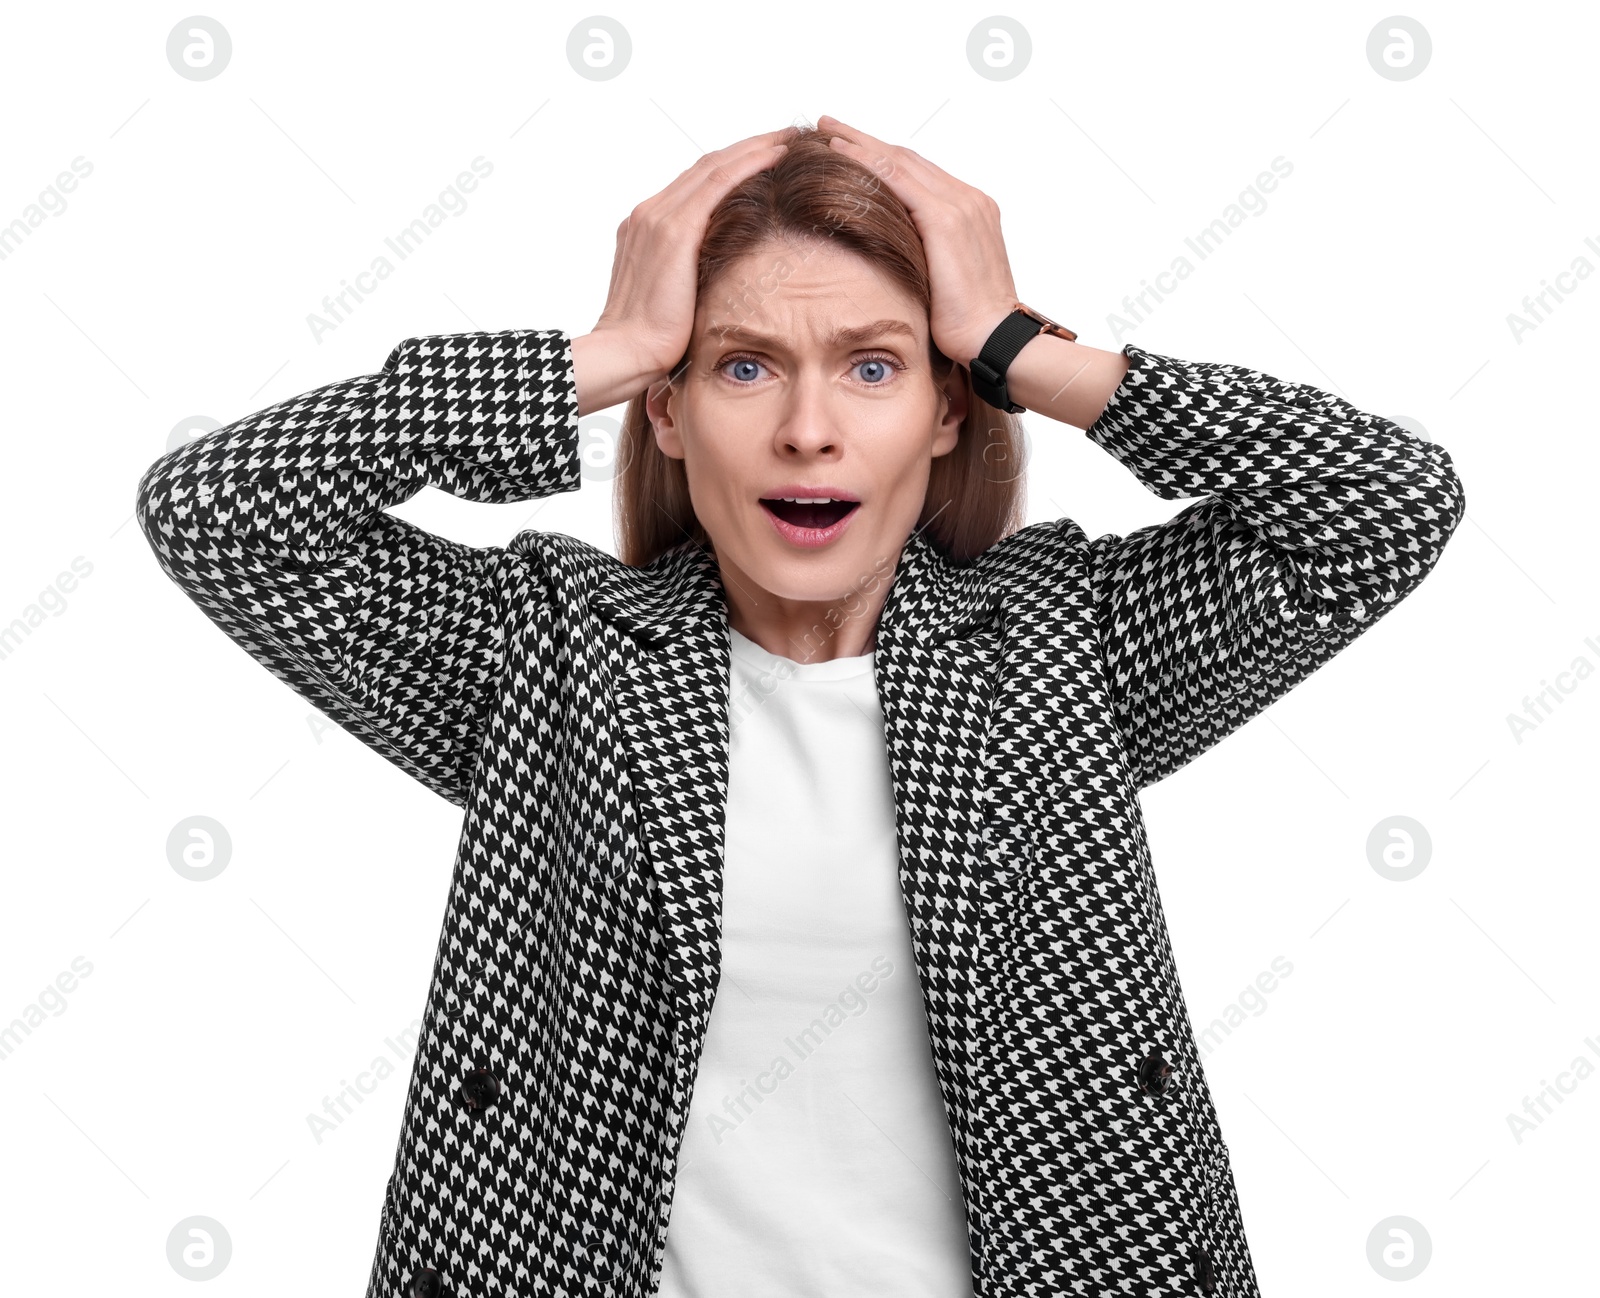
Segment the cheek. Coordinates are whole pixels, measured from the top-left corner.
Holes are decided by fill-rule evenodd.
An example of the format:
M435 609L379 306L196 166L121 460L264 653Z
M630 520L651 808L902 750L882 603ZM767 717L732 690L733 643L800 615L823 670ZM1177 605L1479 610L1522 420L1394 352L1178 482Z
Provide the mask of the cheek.
M892 474L896 483L918 484L928 474L936 447L937 431L924 425L899 431L891 447L886 448L884 459L885 474Z
M687 452L685 466L694 495L713 507L723 502L738 502L750 493L754 470L750 460L750 447L742 442L734 430L709 427L703 422L691 425L684 438Z

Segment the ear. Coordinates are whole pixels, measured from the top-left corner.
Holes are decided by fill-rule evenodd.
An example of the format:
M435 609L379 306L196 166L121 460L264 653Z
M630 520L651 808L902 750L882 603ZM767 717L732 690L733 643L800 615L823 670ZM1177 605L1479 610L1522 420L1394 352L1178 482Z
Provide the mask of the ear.
M646 412L650 420L657 445L664 455L680 460L685 458L681 432L671 407L671 399L676 394L668 379L663 379L648 387L646 397Z
M949 453L958 444L960 428L967 416L969 405L966 371L958 364L952 366L950 373L939 385L940 394L937 425L934 432L932 455L936 457Z

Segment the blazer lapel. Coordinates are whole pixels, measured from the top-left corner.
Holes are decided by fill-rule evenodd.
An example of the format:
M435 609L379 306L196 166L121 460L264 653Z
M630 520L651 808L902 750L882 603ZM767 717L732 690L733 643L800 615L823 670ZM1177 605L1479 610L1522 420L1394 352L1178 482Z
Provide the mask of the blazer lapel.
M590 598L591 608L634 639L637 650L613 681L613 698L632 771L641 839L661 897L668 973L683 1009L709 1011L720 969L720 925L725 804L728 775L728 690L730 654L723 588L715 558L708 548L685 542L644 568L613 566Z
M724 589L710 548L686 541L644 568L610 565L589 598L595 613L631 636L637 649L613 682L613 698L633 771L640 831L661 897L669 973L690 1023L709 1012L720 973L722 877L728 770L729 637ZM902 884L915 941L943 969L960 949L962 930L951 925L950 903L969 916L976 885L964 863L975 859L982 833L976 776L987 730L996 642L995 593L975 566L954 567L918 532L902 550L879 622L876 665L895 797Z
M974 1158L969 1119L980 1059L972 1005L979 934L987 790L979 776L990 734L1003 634L997 593L977 566L954 567L916 533L908 544L880 620L875 667L893 788L901 883L935 1062L948 1100L958 1152Z

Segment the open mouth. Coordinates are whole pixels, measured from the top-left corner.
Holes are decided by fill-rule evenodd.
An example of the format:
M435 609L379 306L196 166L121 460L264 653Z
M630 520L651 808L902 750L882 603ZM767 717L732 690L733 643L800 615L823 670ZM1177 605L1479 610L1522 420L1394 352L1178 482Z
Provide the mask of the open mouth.
M821 503L792 501L783 499L764 498L760 500L762 506L782 520L797 528L812 529L828 529L860 505L858 501L830 500Z
M814 549L830 545L848 528L860 502L855 500L812 498L803 499L761 498L759 502L767 513L779 535L792 545L805 549Z

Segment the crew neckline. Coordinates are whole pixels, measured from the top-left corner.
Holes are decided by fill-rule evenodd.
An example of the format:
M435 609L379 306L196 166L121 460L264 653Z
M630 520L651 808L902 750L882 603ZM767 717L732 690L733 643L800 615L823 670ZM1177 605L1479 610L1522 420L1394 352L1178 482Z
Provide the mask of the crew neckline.
M864 654L806 663L772 653L729 625L731 654L743 662L766 672L790 678L813 681L848 679L871 672L875 653L871 651Z

